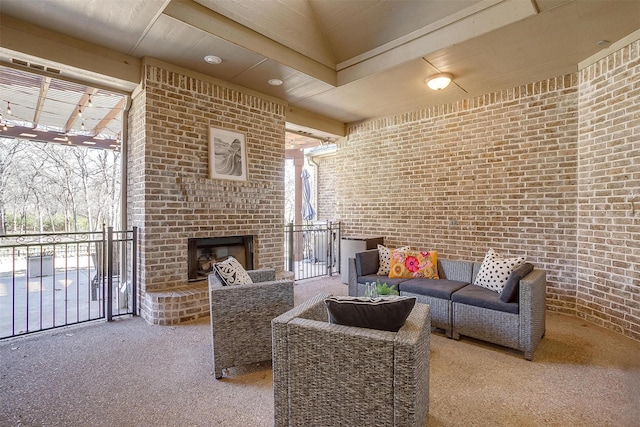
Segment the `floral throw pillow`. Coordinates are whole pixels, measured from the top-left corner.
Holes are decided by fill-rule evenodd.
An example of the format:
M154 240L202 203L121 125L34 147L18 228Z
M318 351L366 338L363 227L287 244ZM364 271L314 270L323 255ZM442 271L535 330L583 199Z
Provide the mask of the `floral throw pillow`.
M233 285L250 284L254 282L241 264L234 257L230 256L229 258L221 262L214 264L214 269L225 286Z
M377 275L389 276L390 267L390 253L392 249L382 245L378 244L377 247L379 255L379 269ZM403 246L397 249L400 251L409 250L409 246Z
M395 250L390 253L390 267L389 278L416 278L439 279L437 267L437 251L412 251L408 250L404 251Z
M521 265L525 263L525 257L521 257L505 258L492 249L489 248L473 284L479 286L501 293L512 271Z

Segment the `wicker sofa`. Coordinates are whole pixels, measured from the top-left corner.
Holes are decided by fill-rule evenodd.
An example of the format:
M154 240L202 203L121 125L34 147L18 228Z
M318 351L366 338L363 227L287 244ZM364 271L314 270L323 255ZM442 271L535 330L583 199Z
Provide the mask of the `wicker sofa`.
M364 294L365 282L377 281L395 286L399 291L400 295L417 297L417 302L428 304L431 308L431 325L436 328L443 329L448 338L460 339L461 335L471 337L518 350L524 352L525 359L532 360L534 351L545 332L546 271L535 268L519 280L519 294L515 302L502 302L498 293L472 284L480 268L481 263L466 261L438 259L438 268L439 280L427 279L391 279L386 276L378 276L379 260L377 248L355 254L355 258L349 259L349 295L360 296Z
M426 426L429 406L429 355L430 323L429 306L416 303L402 327L396 332L346 326L329 323L327 309L324 299L330 296L320 294L272 320L273 348L273 370L275 426Z
M223 286L218 276L212 273L208 277L210 299L211 330L214 374L217 379L221 378L223 369L246 364L270 360L272 355L271 320L294 306L294 280L276 280L275 269L248 270L247 272L254 283L234 286Z

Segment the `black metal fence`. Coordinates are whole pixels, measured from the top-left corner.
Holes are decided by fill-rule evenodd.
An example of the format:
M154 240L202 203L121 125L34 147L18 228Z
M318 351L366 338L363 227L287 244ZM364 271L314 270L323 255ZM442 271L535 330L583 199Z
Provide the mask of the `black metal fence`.
M110 320L117 316L137 314L137 227L127 231L115 231L110 226L101 232L79 233L58 233L0 236L0 339L103 318Z
M340 273L340 223L328 222L324 223L314 223L298 225L291 224L285 225L285 270L294 272L295 280L299 280L333 274Z

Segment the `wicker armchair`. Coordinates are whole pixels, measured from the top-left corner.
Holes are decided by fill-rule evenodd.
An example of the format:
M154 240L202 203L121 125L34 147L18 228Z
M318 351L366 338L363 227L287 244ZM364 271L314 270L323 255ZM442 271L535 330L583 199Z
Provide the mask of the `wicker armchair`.
M404 325L398 332L391 332L330 324L324 299L330 295L318 295L272 321L273 335L273 373L275 408L275 426L425 426L428 417L430 314L428 305L416 304Z
M215 274L208 275L210 300L211 329L214 372L217 379L222 378L222 370L234 366L270 360L272 355L271 324L272 319L292 308L294 304L294 280L275 280L275 271L271 269L249 270L248 272L254 283L247 285L223 286Z

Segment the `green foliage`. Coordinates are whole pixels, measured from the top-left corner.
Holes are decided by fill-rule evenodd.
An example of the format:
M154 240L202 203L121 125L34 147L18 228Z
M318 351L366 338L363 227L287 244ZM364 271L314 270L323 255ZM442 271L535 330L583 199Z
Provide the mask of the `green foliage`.
M399 295L398 291L391 285L389 285L386 283L380 283L378 280L377 285L377 291L379 296L388 295Z

